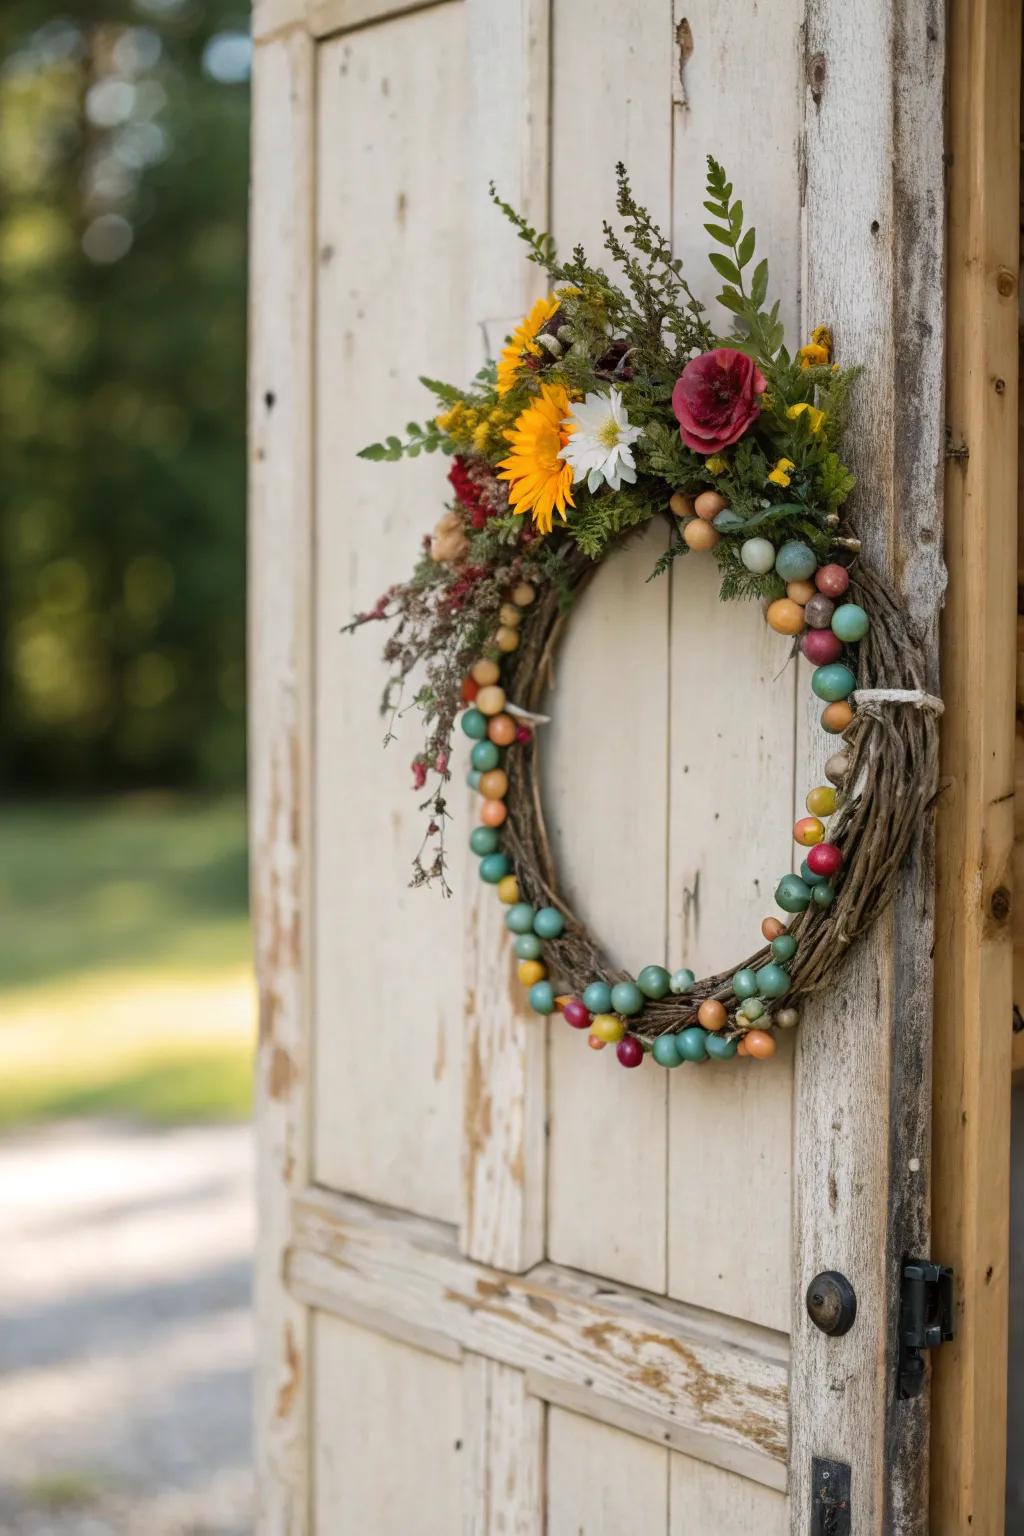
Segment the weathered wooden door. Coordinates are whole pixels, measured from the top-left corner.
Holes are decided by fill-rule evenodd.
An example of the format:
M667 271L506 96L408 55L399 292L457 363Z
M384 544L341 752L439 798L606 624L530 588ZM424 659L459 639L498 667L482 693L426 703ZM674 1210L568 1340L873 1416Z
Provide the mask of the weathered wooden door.
M620 158L710 299L700 203L706 153L723 160L757 226L792 338L827 321L845 358L864 362L849 452L861 477L858 519L874 558L890 567L932 642L941 585L943 9L901 0L445 0L259 0L255 14L252 426L252 606L254 890L261 977L260 1531L272 1535L767 1536L790 1531L925 1532L927 1399L898 1400L894 1366L900 1259L927 1247L931 896L929 850L909 874L905 895L775 1060L730 1071L625 1072L523 1009L496 912L464 870L454 902L406 888L418 832L405 740L382 751L377 633L338 634L405 567L443 497L443 467L420 461L390 470L356 460L358 447L426 408L417 374L462 377L478 365L536 293L536 275L485 196L488 179L561 242L597 246ZM823 756L803 677L756 613L719 605L711 572L681 561L673 578L646 585L659 534L604 568L586 595L561 659L547 762L550 813L571 892L622 962L720 967L770 907L771 880L791 861L790 824ZM802 1300L810 1279L840 1269L858 1293L857 1324L841 1339L814 1330ZM850 1468L852 1515L832 1509L827 1461ZM456 834L470 816L455 787Z

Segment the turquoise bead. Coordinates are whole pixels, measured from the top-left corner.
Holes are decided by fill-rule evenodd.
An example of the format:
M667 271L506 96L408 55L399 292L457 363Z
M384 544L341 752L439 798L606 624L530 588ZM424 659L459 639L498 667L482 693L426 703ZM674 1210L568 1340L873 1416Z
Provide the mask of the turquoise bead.
M487 735L487 717L480 711L476 709L469 709L463 714L461 722L462 729L466 736L476 741L482 741Z
M466 782L471 789L476 790L480 787L481 773L476 770L471 770L467 775Z
M812 889L798 875L786 874L780 881L775 892L775 901L785 912L796 913L804 911L810 903Z
M590 1013L595 1015L609 1013L612 1008L612 991L610 986L603 982L597 981L588 985L582 995L582 1001Z
M554 1011L555 999L552 985L547 979L535 983L529 990L528 997L530 1006L537 1014L548 1015Z
M479 867L480 878L486 883L496 884L512 871L511 861L505 853L496 852L485 855L481 860Z
M533 932L519 934L516 938L514 946L517 958L521 960L535 960L540 958L542 946L540 941Z
M553 907L543 907L536 912L533 923L534 932L540 937L546 939L557 939L564 930L565 924L563 914Z
M783 996L791 989L791 979L789 973L781 966L774 964L769 964L761 969L757 974L759 989L762 995L771 998L777 998Z
M499 835L497 829L477 825L470 834L469 845L473 853L481 857L498 851L500 844Z
M814 887L811 893L812 899L815 905L821 908L827 908L834 899L836 893L834 885L830 882L825 881Z
M643 1007L643 996L636 984L632 982L619 982L612 987L611 994L612 1010L624 1016L630 1016L639 1013Z
M673 1068L682 1064L683 1057L680 1051L677 1035L667 1033L657 1037L653 1042L651 1054L656 1062L660 1065L667 1068Z
M778 575L786 582L809 579L818 567L818 560L813 550L806 544L801 541L788 541L781 546L776 557L775 568Z
M672 973L670 980L670 989L673 994L679 995L684 994L692 988L696 979L695 974L690 968L680 968Z
M671 979L668 971L660 965L648 965L641 970L637 978L637 984L645 997L655 1000L659 1000L665 997L669 992Z
M529 933L533 930L534 914L534 908L527 903L516 903L509 908L505 918L506 926L512 933L519 934Z
M471 760L473 769L483 772L497 768L501 760L500 748L493 742L486 739L475 742L471 752Z
M853 672L844 664L836 662L817 667L811 676L811 687L816 696L827 702L836 702L846 699L856 688L856 678Z
M747 998L738 1011L747 1021L754 1022L763 1017L765 1010L764 1005L759 998Z
M698 1062L706 1060L708 1056L707 1045L708 1033L699 1026L691 1026L684 1030L677 1036L680 1055L684 1061L693 1062Z
M732 982L733 990L736 996L741 999L749 998L757 993L759 989L757 976L751 968L744 968L739 970L733 975Z
M725 1060L735 1056L738 1042L734 1039L728 1039L716 1033L708 1033L705 1043L705 1048L708 1056L713 1059Z
M797 948L797 939L788 933L779 936L771 942L771 951L775 959L785 962L793 957Z
M869 618L864 609L855 603L845 603L836 608L831 621L831 627L834 634L845 643L855 643L863 639L869 628Z
M822 882L826 877L816 874L810 867L805 857L801 865L800 877L807 885L812 887Z

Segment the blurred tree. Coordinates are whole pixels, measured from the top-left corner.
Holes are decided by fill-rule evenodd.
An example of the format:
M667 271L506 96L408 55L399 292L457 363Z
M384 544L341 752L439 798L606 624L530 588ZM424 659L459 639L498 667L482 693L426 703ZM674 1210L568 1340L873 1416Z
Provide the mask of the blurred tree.
M0 23L0 779L7 788L88 788L143 784L240 782L244 761L244 380L248 79L247 12L237 0L85 0L59 13L48 0L4 0Z

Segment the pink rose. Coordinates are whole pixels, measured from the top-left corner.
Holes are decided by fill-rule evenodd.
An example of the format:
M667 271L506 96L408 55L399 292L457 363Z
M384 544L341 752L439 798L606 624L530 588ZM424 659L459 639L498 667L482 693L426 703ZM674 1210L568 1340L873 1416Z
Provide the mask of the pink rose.
M756 419L759 409L758 398L766 389L766 380L751 358L735 349L719 348L693 358L685 367L673 390L672 407L679 422L681 438L688 447L704 455L714 455L738 440Z

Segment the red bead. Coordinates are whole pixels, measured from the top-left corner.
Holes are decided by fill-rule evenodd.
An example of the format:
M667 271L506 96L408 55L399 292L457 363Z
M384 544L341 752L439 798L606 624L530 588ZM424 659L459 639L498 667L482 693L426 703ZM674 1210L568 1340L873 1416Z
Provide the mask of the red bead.
M842 866L843 858L841 851L835 844L823 842L810 849L806 857L807 865L811 872L819 876L830 878L837 874Z
M634 1036L627 1034L617 1043L616 1052L618 1061L623 1067L630 1068L638 1067L642 1063L644 1054L640 1041Z
M808 629L801 639L801 650L810 662L816 666L828 664L837 661L841 655L843 648L842 643L830 629Z
M574 997L566 1001L562 1007L562 1014L568 1024L577 1029L589 1028L591 1021L591 1015L580 999Z
M814 580L819 591L830 598L839 597L847 591L850 579L848 571L842 566L836 563L832 563L819 568L815 574Z
M516 728L515 737L516 742L520 744L525 744L532 740L532 732L530 728L526 726L521 725Z
M464 704L471 704L475 700L480 686L472 677L468 676L463 680L461 688L461 697Z

